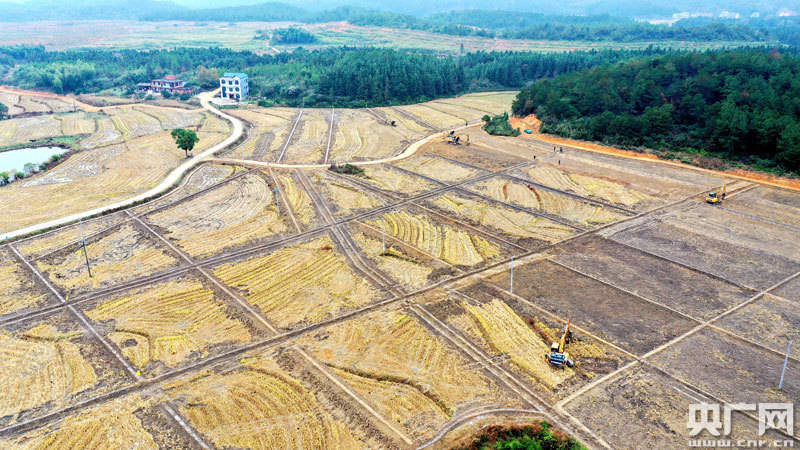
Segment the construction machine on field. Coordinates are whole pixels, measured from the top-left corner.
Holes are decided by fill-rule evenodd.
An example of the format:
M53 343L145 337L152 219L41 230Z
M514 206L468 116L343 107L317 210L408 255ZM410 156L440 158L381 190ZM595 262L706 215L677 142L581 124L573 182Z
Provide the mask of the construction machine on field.
M448 144L459 145L463 142L467 147L470 143L470 138L469 134L455 134L455 130L451 130L449 134L446 137L446 141Z
M718 204L722 202L726 197L726 186L724 183L721 188L715 192L709 192L705 200L708 204Z
M568 320L564 328L563 334L559 342L553 342L549 353L545 355L548 362L553 366L558 368L562 368L565 366L570 367L574 367L574 362L568 353L567 353L565 348L568 340L571 340L571 333L569 329L570 325L570 320Z

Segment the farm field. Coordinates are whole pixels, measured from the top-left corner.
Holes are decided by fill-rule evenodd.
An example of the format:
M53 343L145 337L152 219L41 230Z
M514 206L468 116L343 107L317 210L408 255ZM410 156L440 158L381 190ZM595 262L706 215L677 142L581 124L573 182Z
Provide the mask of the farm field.
M56 120L54 116L33 116L35 117L16 118L0 121L0 147L26 143L62 135L61 128L61 122Z
M310 227L313 223L319 222L310 197L306 191L293 175L286 173L277 172L275 176L296 220L298 220L300 226L306 228Z
M409 130L401 123L395 127L378 122L375 116L361 110L339 109L335 111L334 124L334 132L329 157L329 161L353 161L386 158L401 152L409 144L416 139L414 130Z
M593 228L621 220L629 216L619 211L597 204L584 201L556 192L544 189L515 180L502 177L496 177L485 181L479 182L468 188L472 191L499 201L511 204L542 213L556 216L582 228Z
M273 323L282 329L315 323L380 299L382 295L359 274L352 269L331 238L327 235L307 242L276 250L267 255L251 257L237 262L227 263L214 268L213 273L223 282L239 291L248 302L256 307Z
M19 312L21 310L33 309L53 302L52 298L44 287L36 284L24 265L18 262L8 249L2 249L0 253L0 317Z
M235 317L234 313L222 302L221 297L193 276L180 279L163 282L112 297L83 308L88 318L97 323L106 324L107 337L120 348L124 356L146 376L156 374L166 368L174 368L192 360L201 359L222 350L249 342L254 334L245 323Z
M274 357L267 355L258 355L241 360L236 368L221 374L205 372L180 379L167 385L167 394L177 404L179 410L204 437L220 448L375 448L374 437L368 437L357 429L347 426L350 421L342 405L333 403L282 366L292 364L287 356L282 356L279 363Z
M159 131L136 137L129 134L120 142L116 133L112 139L120 143L90 148L73 154L54 168L4 187L0 192L0 209L19 211L13 215L6 215L0 218L0 231L10 231L53 219L72 213L89 209L131 197L156 185L185 158L184 152L176 148L168 131ZM198 152L211 147L225 138L226 134L205 131L201 129L198 134L200 141L194 151ZM157 125L157 120L144 115L153 124ZM100 119L98 123L114 120L115 116L110 119ZM42 198L47 198L48 202L41 202Z
M122 386L124 379L121 369L104 352L98 342L94 341L66 311L50 314L35 321L28 321L0 327L0 363L4 377L3 383L0 387L0 424L5 425L20 420L88 398L100 391L105 391Z
M500 246L478 235L437 222L430 217L401 210L388 213L382 216L385 225L386 233L409 245L425 254L456 266L475 266L498 258L503 250ZM372 219L365 222L376 229L382 229L381 220Z
M226 157L238 159L249 159L267 161L276 161L293 125L293 118L295 113L287 109L277 108L259 109L242 109L232 110L231 114L245 121L250 125L249 136L245 142L225 154Z
M475 177L482 173L481 170L458 164L439 157L424 155L416 155L404 160L394 163L395 166L411 171L444 183L456 183L471 178Z
M366 177L364 181L372 185L377 188L390 193L408 196L415 195L434 189L438 186L435 182L398 170L390 165L382 165L380 166L369 166L364 169Z
M350 324L330 328L325 339L309 336L299 342L310 354L324 364L382 414L388 417L417 440L431 436L440 425L464 409L488 402L512 405L518 402L479 371L471 368L467 359L446 345L413 317L398 311L390 311L379 314L369 314Z
M430 294L425 297L426 308L443 321L460 331L482 349L491 359L513 371L546 398L560 398L598 377L616 369L628 359L601 343L574 331L569 352L577 363L574 368L558 369L549 365L542 356L548 352L551 343L557 341L563 324L553 323L551 319L517 312L523 310L515 300L498 298L490 293L468 287L456 295Z
M348 216L384 205L385 203L380 197L365 191L360 187L332 177L326 174L321 174L318 176L315 174L310 177L332 208L332 212L336 217L340 218Z
M289 230L289 225L284 217L278 216L275 194L266 177L258 172L250 172L186 201L179 202L160 211L147 215L145 220L164 232L164 235L191 256L200 257L209 256L222 250L233 248L258 241L277 237Z
M498 233L503 237L523 246L533 248L562 240L574 234L575 229L547 218L534 215L498 204L491 203L481 199L466 195L451 193L446 193L425 202L440 211L486 229L492 233Z
M303 113L292 137L280 162L293 163L318 163L323 161L326 148L330 125L330 110L322 109L304 109Z
M91 239L87 239L85 257L81 247L77 248L65 248L35 261L35 265L56 287L60 288L65 297L90 290L108 286L175 266L179 263L178 259L170 254L156 239L129 222L111 229ZM92 273L90 277L85 260L87 256Z
M364 176L337 174L316 167L242 167L203 161L162 197L120 211L0 244L0 448L134 447L139 448L444 448L484 426L534 423L544 418L591 448L645 446L668 448L686 445L690 403L790 402L800 397L800 347L793 346L782 390L775 389L788 340L800 338L800 246L796 238L800 194L691 169L566 149L561 154L535 138L494 138L471 126L471 146L451 146L434 138L411 157L388 164L364 165ZM53 169L0 189L0 206L16 212L0 219L7 228L119 198L152 184L185 158L162 127L185 120L200 128L201 147L228 136L227 125L203 112L135 106L55 115L60 129L97 125L81 143L109 141L75 153ZM392 136L412 140L435 133L392 107L371 111L335 110L331 136L328 110L305 110L284 158L317 163L315 153L290 152L314 141L342 152L361 147L368 154L388 154ZM250 120L250 136L229 152L268 162L277 160L299 109L242 107L229 112ZM465 99L440 99L431 106L456 115L508 104L509 94L485 93ZM544 357L570 321L566 346L575 367L555 368ZM731 438L759 438L754 414L736 412ZM703 203L704 192L727 182L730 195L715 207ZM381 117L401 117L398 127L383 125ZM387 142L362 141L363 129ZM767 439L787 436L770 429ZM153 124L159 129L136 137ZM314 120L323 131L310 132Z

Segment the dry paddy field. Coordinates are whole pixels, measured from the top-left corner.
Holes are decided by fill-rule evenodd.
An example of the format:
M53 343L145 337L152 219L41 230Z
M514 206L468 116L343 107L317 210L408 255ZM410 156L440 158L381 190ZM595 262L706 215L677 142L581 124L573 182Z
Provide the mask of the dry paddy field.
M284 329L316 323L381 299L384 295L348 265L348 261L328 235L324 235L306 242L275 250L265 255L258 255L213 267L213 274L223 282L238 291L247 302L258 308L267 319L278 327Z
M689 404L795 402L800 398L800 194L679 167L567 149L557 153L532 138L494 138L472 128L473 146L426 143L415 156L390 164L366 166L364 176L337 175L315 168L250 169L202 163L171 194L124 211L74 224L0 247L0 448L333 448L442 448L485 426L536 422L536 412L593 448L675 448L687 445ZM163 127L199 125L204 145L226 136L228 126L205 113L136 106L11 120L52 119L53 133L81 132L88 147L50 171L0 189L0 206L5 210L0 229L9 229L126 196L155 183L182 159ZM485 93L409 107L334 111L333 134L329 134L331 110L305 110L291 140L286 141L299 111L286 108L243 108L232 112L250 123L249 137L228 156L275 161L288 141L285 162L319 162L330 138L333 158L385 157L402 149L394 144L431 134L437 126L508 107L508 94ZM562 370L551 366L544 357L569 319L572 333L566 347L576 365ZM757 415L735 412L731 439L759 439ZM704 204L704 192L725 183L730 186L728 198L718 206ZM781 391L776 386L789 340L795 340ZM768 430L766 439L793 439L777 430ZM310 180L316 193L307 191L300 177Z
M162 130L156 119L134 110L127 109L122 117L115 113L108 118L97 119L98 131L87 138L93 147L73 153L54 168L4 187L0 191L0 207L5 211L17 211L0 219L0 231L5 232L119 201L145 191L159 183L171 170L182 162L185 156L183 151L177 149L168 131ZM195 153L211 147L227 137L227 133L206 131L201 127L198 133L199 139ZM147 130L156 130L149 134L139 135L144 129L127 122L132 117L144 120L149 124ZM18 120L52 119L59 130L61 123L50 116L42 116L34 118ZM115 125L114 119L128 123L123 131ZM105 125L111 126L115 133L106 136ZM199 126L203 116L194 114ZM88 145L85 139L81 145ZM193 113L179 112L184 115Z
M64 310L32 320L22 321L0 327L0 364L4 375L0 393L0 424L5 426L37 416L49 411L56 410L76 401L85 400L96 395L122 386L125 381L122 369L90 334L80 326L76 318Z
M164 209L147 215L145 221L162 231L165 236L182 250L194 257L206 257L225 250L280 236L290 229L287 217L278 215L274 189L267 177L259 172L252 171L242 176L219 185L187 200L180 201Z

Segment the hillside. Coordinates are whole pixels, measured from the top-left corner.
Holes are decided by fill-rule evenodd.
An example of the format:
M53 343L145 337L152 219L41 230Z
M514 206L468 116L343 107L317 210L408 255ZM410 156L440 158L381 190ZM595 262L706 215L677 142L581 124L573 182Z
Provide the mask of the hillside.
M585 70L538 82L521 92L512 106L516 115L536 114L542 122L542 131L572 138L592 140L626 146L642 146L659 150L699 152L779 170L800 171L800 58L796 52L745 50L713 53L677 54L635 60Z

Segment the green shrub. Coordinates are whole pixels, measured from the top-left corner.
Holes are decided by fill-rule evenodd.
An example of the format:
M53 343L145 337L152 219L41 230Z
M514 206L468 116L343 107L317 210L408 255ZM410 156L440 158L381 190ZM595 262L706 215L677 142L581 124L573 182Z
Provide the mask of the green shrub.
M512 127L508 120L508 113L504 113L503 115L497 115L491 118L487 115L483 116L484 123L483 129L488 133L492 135L511 136L515 137L520 135L520 130Z

